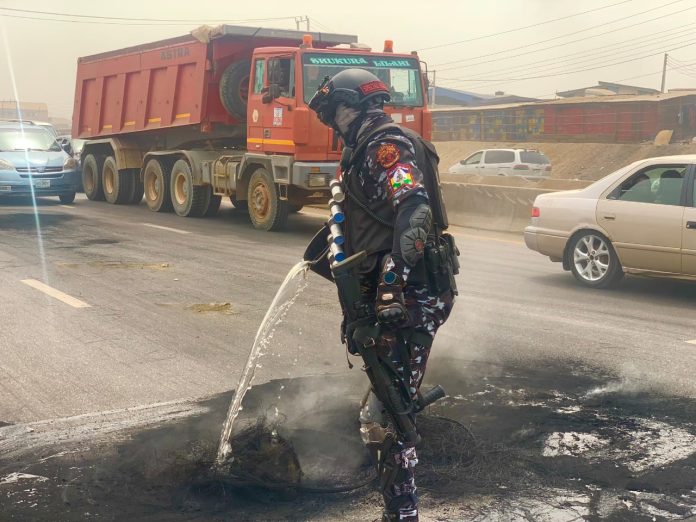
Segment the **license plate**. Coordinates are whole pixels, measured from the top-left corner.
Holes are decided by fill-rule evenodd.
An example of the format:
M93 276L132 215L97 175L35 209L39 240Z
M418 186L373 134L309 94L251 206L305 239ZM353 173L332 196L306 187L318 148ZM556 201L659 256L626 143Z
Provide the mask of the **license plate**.
M37 180L35 184L35 188L43 189L48 188L50 188L50 180L46 179L44 180Z
M0 192L9 192L13 189L12 188L11 186L0 186Z

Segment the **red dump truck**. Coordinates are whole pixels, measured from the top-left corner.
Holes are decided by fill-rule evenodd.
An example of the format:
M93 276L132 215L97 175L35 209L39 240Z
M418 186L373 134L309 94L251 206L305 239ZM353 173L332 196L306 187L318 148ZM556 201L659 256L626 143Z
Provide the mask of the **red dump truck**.
M426 77L416 54L395 54L388 40L382 52L373 52L350 35L316 33L223 25L199 28L184 36L81 58L78 63L72 129L73 137L87 139L81 155L84 188L87 198L117 204L139 203L144 196L150 211L173 211L182 216L198 217L216 214L222 197L229 197L237 209L247 209L254 227L265 230L282 228L289 212L299 210L303 205L326 202L340 156L340 142L333 132L323 126L306 106L323 78L350 66L368 69L390 86L393 98L387 109L395 120L429 138L431 131L431 116L426 105Z

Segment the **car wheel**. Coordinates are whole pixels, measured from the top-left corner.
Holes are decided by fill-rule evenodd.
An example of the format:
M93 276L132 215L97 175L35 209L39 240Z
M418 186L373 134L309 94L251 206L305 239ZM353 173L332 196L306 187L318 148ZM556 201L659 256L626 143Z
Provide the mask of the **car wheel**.
M584 285L594 288L607 288L617 283L624 275L617 255L610 241L603 235L594 231L584 231L573 236L570 241L567 253L570 267L575 278Z
M59 194L59 201L63 204L70 204L74 202L76 196L76 192L71 192L67 193Z

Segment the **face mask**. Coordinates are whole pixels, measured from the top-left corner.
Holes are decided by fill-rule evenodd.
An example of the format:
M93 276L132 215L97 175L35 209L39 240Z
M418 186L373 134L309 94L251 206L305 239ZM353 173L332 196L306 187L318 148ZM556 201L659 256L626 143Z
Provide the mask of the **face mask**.
M334 119L335 126L342 135L346 136L351 125L359 115L359 111L355 108L349 107L342 103L338 105Z

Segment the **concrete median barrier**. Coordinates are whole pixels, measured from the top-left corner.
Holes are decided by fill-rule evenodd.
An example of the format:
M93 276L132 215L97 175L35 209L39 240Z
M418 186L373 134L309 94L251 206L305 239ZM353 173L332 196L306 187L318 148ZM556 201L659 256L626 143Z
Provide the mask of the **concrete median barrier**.
M489 185L442 182L443 196L445 200L450 223L454 225L491 230L501 231L520 232L528 225L534 200L538 194L556 191L551 189L516 187L508 187Z

